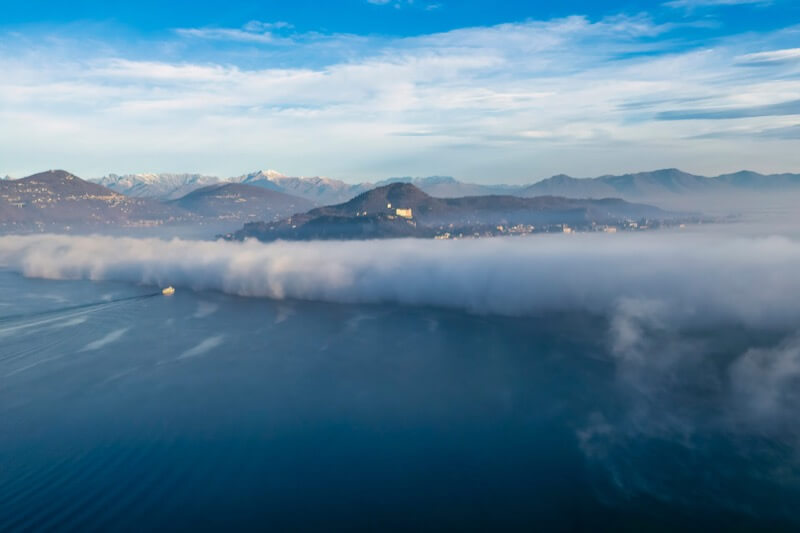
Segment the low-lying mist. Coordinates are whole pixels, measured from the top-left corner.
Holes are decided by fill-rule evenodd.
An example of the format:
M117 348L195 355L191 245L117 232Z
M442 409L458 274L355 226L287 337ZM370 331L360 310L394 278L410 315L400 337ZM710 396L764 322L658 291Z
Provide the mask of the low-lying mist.
M646 494L664 500L682 500L688 505L721 505L739 509L749 506L775 516L794 516L792 499L800 495L800 432L795 421L800 404L800 276L800 241L791 238L739 236L719 226L708 232L654 232L635 234L544 235L535 237L448 241L396 240L348 242L223 242L45 235L0 237L0 265L27 276L51 279L108 280L200 290L213 290L241 296L351 303L430 306L533 320L547 312L590 313L604 318L596 343L598 355L611 365L622 401L611 411L600 407L574 429L588 461L607 472L624 494ZM718 494L717 483L733 472L737 478L768 492L779 486L781 497L754 500L751 492ZM707 472L706 482L697 481L698 468Z
M607 314L636 299L658 308L667 321L682 324L735 322L757 327L779 327L794 324L800 319L800 276L796 276L800 258L800 242L781 237L740 238L724 234L647 233L626 235L584 235L452 241L395 240L348 242L280 242L265 244L253 241L243 243L50 235L0 237L0 264L29 277L123 281L158 286L172 285L199 290L216 290L241 296L351 303L388 303L439 306L479 313L524 316L543 312L579 310Z

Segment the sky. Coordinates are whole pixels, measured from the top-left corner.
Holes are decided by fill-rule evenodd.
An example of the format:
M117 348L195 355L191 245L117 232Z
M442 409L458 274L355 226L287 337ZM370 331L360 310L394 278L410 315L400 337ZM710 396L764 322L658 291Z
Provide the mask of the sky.
M559 173L588 176L675 167L709 176L748 168L763 172L800 172L800 4L794 0L711 0L511 2L478 0L201 1L32 1L4 4L0 30L0 173L19 177L58 167L87 178L138 172L192 172L228 177L271 167L289 175L323 175L351 181L375 180L396 176L450 175L466 181L489 183L528 183Z

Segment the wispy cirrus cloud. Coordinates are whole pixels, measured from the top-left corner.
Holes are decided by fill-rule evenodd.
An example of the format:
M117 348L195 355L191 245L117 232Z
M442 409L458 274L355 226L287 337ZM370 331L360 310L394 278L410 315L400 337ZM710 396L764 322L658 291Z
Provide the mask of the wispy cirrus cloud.
M773 65L777 63L782 63L800 61L800 48L789 48L791 49L774 50L762 52L746 54L737 58L739 63L745 65L757 66L768 65Z
M291 24L284 22L270 22L252 21L240 28L216 28L212 27L202 28L179 28L174 31L179 35L185 37L214 40L267 44L289 44L291 41L285 37L278 35L276 32L293 28Z
M662 112L657 115L660 120L713 120L736 119L756 117L764 117L794 115L800 115L800 100L792 100L790 101L767 105L744 107L737 107L725 109L693 109L666 111Z
M700 139L729 139L733 138L752 139L760 138L765 139L795 140L800 138L800 123L786 126L774 128L734 128L717 131L713 131L694 137Z

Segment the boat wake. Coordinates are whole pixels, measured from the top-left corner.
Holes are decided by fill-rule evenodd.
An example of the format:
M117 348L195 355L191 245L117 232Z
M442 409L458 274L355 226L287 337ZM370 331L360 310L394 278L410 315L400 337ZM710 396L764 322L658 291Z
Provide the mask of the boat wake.
M48 323L52 321L61 320L64 314L79 311L73 316L78 316L90 312L117 305L121 303L142 300L162 295L162 292L148 294L124 297L105 300L97 302L91 302L72 306L68 306L34 312L0 316L0 326L11 325L15 325L33 320L35 321L24 326L34 326Z

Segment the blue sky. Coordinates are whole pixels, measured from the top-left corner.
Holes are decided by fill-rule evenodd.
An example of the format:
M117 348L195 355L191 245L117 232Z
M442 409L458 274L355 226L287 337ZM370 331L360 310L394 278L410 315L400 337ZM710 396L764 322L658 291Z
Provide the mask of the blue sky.
M0 30L0 172L18 176L48 168L65 168L89 178L112 172L196 172L227 176L270 167L292 175L328 175L352 181L402 175L451 175L475 182L528 182L561 172L583 176L667 167L712 174L746 168L764 171L800 171L800 151L793 148L800 139L800 3L790 0L714 0L510 2L473 0L398 0L170 2L148 0L124 3L78 0L69 3L32 0L5 5Z

